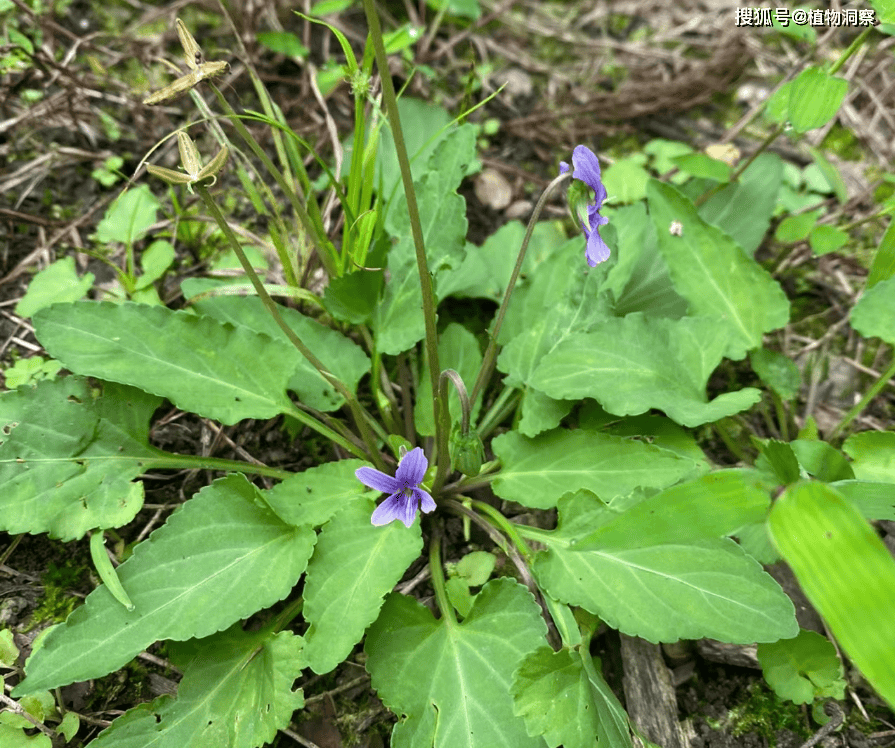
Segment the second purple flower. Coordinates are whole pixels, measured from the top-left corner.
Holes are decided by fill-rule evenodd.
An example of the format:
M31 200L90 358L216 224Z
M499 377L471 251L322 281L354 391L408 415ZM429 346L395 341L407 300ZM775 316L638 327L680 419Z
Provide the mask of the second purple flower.
M581 182L594 192L592 198L586 201L571 199L573 210L579 218L587 241L585 255L589 266L593 267L609 258L610 250L600 236L599 227L608 223L609 219L599 214L603 201L607 198L607 192L601 180L601 173L598 158L589 148L583 145L577 145L573 151L572 161L574 168L572 178ZM560 174L568 173L570 167L567 162L560 162Z

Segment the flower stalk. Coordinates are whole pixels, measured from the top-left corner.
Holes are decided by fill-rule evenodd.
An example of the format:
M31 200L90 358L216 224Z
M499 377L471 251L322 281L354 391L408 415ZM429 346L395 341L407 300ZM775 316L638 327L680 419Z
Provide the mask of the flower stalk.
M389 69L378 16L372 0L363 0L370 36L381 81L383 100L390 125L402 179L415 249L422 297L425 329L425 344L430 374L436 432L437 462L441 473L441 465L449 463L448 440L448 420L443 412L447 408L439 393L438 379L440 371L437 343L436 308L432 277L428 269L425 246L411 170L397 105L397 100ZM436 480L435 491L440 487Z
M536 205L529 220L526 232L521 245L517 260L509 281L500 307L497 313L489 341L470 399L474 403L483 390L492 373L497 354L497 341L508 307L513 290L520 274L532 233L547 200L556 188L571 178L571 174L563 173L551 181L543 192Z
M378 467L385 467L378 450L372 433L366 420L366 415L355 397L341 381L327 370L325 366L303 342L281 316L277 307L259 279L235 235L204 184L196 183L194 187L238 258L259 297L267 310L295 347L343 397L351 410L363 441L367 449L367 454L359 453L358 448L342 437L295 408L294 414L297 419L321 433L326 429L326 435L355 455L361 457L369 457Z

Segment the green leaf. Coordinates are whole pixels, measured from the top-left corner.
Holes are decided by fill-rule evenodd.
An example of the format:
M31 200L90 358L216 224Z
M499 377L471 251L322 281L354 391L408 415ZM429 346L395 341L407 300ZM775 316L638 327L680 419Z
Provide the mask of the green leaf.
M451 122L451 117L442 107L416 99L401 97L398 101L398 109L405 141L406 150L411 160L411 169L414 182L420 180L429 170L429 158L437 146L449 131L444 129ZM381 196L389 203L389 212L396 201L392 199L401 189L401 175L393 140L391 133L387 127L382 127L379 146L376 152L376 163L375 184L382 180ZM348 174L350 167L350 160L354 155L349 148L343 168L343 174Z
M824 637L812 631L802 630L797 637L776 642L758 644L757 656L766 681L780 698L790 700L797 704L810 704L817 698L831 697L839 700L843 698L846 684L843 675L843 668L834 646Z
M675 168L674 158L678 156L687 154L693 152L693 148L685 143L659 138L648 141L643 147L643 152L650 156L653 162L652 167L655 172L659 174L663 174Z
M680 170L695 177L703 178L722 183L730 182L731 172L731 167L727 164L702 153L689 153L677 157L672 160Z
M309 53L309 50L304 46L294 33L285 31L262 31L257 34L258 42L271 51L275 53L282 54L291 57L305 58Z
M11 366L3 371L6 387L10 390L14 390L23 385L32 385L45 379L53 379L63 367L61 363L52 359L45 359L40 356L32 356L25 359L19 359Z
M607 262L590 269L584 261L584 245L580 237L575 237L546 254L531 277L515 288L498 341L504 348L498 361L498 369L511 374L510 383L527 382L530 374L536 367L539 356L572 332L585 331L611 313L611 296L602 289L608 273L618 260L615 252ZM607 241L612 241L613 228L611 224L603 229Z
M871 520L883 519L895 521L895 480L888 482L872 482L860 480L836 481L830 485L834 488L850 502L855 505L865 518Z
M322 0L313 5L308 13L313 16L322 16L333 13L340 12L347 9L353 4L354 0Z
M258 490L240 474L216 481L183 505L148 540L136 546L132 556L117 568L119 579L135 606L134 612L127 612L104 586L97 588L63 625L53 629L26 663L27 678L17 687L20 695L100 676L116 670L157 639L181 640L210 635L286 597L305 568L316 538L311 528L286 525L263 505Z
M704 221L717 227L727 234L751 257L764 238L777 205L777 198L783 178L783 162L777 154L763 153L741 174L738 180L710 197L698 210L699 215Z
M895 434L891 431L881 432L869 431L852 435L844 442L842 450L853 459L851 467L854 472L854 477L864 481L876 481L888 483L895 483Z
M377 349L383 354L396 355L411 348L425 336L425 325L423 315L419 312L422 308L422 294L416 265L403 262L390 256L388 266L391 279L385 286L383 297L372 316L372 322L376 335Z
M617 233L617 264L610 269L603 287L615 296L615 315L622 316L639 311L650 315L677 319L686 315L688 303L676 292L670 277L668 267L657 248L656 228L647 218L645 202L638 202L633 205L623 207L614 213L612 221Z
M560 429L529 439L513 431L492 440L492 449L504 467L491 484L494 492L502 498L535 508L547 509L555 506L559 498L569 492L585 488L606 501L628 494L638 487L663 488L679 481L694 469L694 463L673 453L642 442L583 430L571 431Z
M143 237L148 230L157 220L157 214L160 204L147 185L144 184L129 190L119 197L109 208L97 227L96 238L102 243L118 242L129 246Z
M140 262L143 273L139 278L136 285L137 290L148 288L153 283L164 275L174 262L175 258L175 251L173 245L165 240L158 240L153 242L143 251L140 257Z
M691 481L667 489L634 505L592 532L572 542L571 548L578 551L628 549L652 545L678 544L728 535L745 525L763 520L770 504L770 499L766 492L757 487L748 474L738 470L716 471Z
M292 369L271 338L207 318L154 306L129 303L117 305L106 302L78 302L70 304L58 304L39 312L34 319L36 335L47 350L73 372L131 385L168 399L178 407L230 425L247 418L269 418L294 408L284 391Z
M891 0L871 0L871 4L875 10L878 20L882 24L895 24L895 1Z
M667 263L677 291L690 302L690 314L716 318L717 326L725 331L730 340L723 354L738 361L751 349L761 345L763 334L786 324L789 318L789 301L779 284L726 235L716 228L707 224L697 215L692 203L672 186L652 180L648 188L649 210L656 228L660 249ZM668 233L668 227L675 219L683 224L683 236L676 236Z
M422 36L422 29L411 24L407 23L391 32L383 33L382 40L385 48L386 54L393 54L411 47Z
M778 440L770 439L761 445L760 454L755 464L756 469L767 471L778 484L787 485L794 483L802 477L799 461L792 445Z
M131 388L108 383L102 385L103 396L79 376L43 381L34 386L5 393L0 397L0 480L4 488L0 495L0 528L11 533L47 533L64 541L83 537L89 530L122 526L131 521L143 505L143 484L131 482L146 470L146 462L163 453L148 446L149 419L160 403L160 399Z
M767 101L765 105L765 115L773 122L780 123L784 123L788 116L789 104L790 96L794 81L788 81L781 86L777 90Z
M357 271L338 277L331 277L324 293L324 307L335 318L355 324L365 323L371 316L383 285L383 272Z
M519 409L521 416L518 423L518 431L525 436L532 438L546 431L557 427L564 417L568 415L576 404L575 400L556 400L531 387L525 387Z
M593 686L578 654L564 649L555 653L550 647L544 646L527 656L514 675L512 691L516 714L524 718L530 737L541 735L550 748L556 748L561 744L566 748L612 748L632 745L627 728L621 731L611 718L606 719L612 707L622 710L612 695L613 704L607 704L602 693Z
M845 203L848 198L848 191L840 172L820 149L807 145L808 149L815 163L805 168L806 182L810 184L809 174L816 170L825 183L824 188L819 189L815 187L816 191L824 193L831 191L835 194L840 203Z
M488 580L496 565L496 557L491 553L483 551L474 551L465 555L457 564L455 568L456 574L463 579L471 586L481 586Z
M25 295L15 307L15 313L22 317L30 317L39 310L58 302L73 301L83 298L92 286L95 276L90 272L79 278L75 267L74 258L69 256L58 260L39 272L32 280Z
M895 561L874 530L855 508L836 491L823 483L813 482L791 486L775 504L768 518L768 528L774 543L795 574L806 596L826 621L842 648L877 690L891 705L895 705L895 650L892 646L891 624L895 617Z
M460 625L444 619L435 621L430 611L412 598L396 594L389 595L379 619L369 628L365 648L373 686L382 700L394 713L406 716L394 727L391 746L399 748L425 744L437 748L538 748L544 741L527 737L524 722L513 714L512 699L509 692L513 672L526 655L543 643L546 629L536 602L528 590L511 579L503 578L488 582L476 598L471 613Z
M557 399L595 398L608 412L618 415L638 415L654 407L662 410L671 418L684 426L697 426L745 410L760 399L760 391L750 388L724 393L707 403L705 389L708 378L731 344L728 326L710 317L690 317L675 321L664 318L651 318L636 312L623 318L609 318L593 327L590 333L569 335L538 361L538 367L530 378L531 385Z
M360 500L362 495L369 490L355 476L356 469L369 463L360 460L349 459L323 464L295 474L264 492L263 497L267 505L286 523L297 526L304 525L316 527L324 524L349 503Z
M199 311L220 321L243 327L267 336L279 344L271 353L294 369L287 388L296 392L301 402L310 407L327 412L335 411L344 404L344 399L305 358L294 346L257 297L213 296L196 302L195 306ZM327 369L343 383L349 391L356 392L359 380L370 370L370 361L361 347L340 333L292 309L280 306L278 310L286 323Z
M795 215L787 216L778 226L773 237L779 241L786 243L798 242L807 239L817 220L824 212L823 207L815 210Z
M463 252L466 240L466 201L456 192L464 178L479 168L476 159L476 127L466 124L449 131L429 158L429 171L414 183L430 272L436 273L444 267L458 267L463 258ZM409 261L416 259L406 196L402 193L395 199L394 208L388 212L385 221L386 232L399 241L390 251Z
M13 632L9 629L0 629L0 665L9 668L13 668L19 655L19 651L13 640Z
M449 132L429 158L429 171L414 184L429 272L435 274L445 268L458 268L463 259L467 226L464 198L455 192L463 178L475 169L475 128L471 125L465 125ZM406 350L423 337L424 327L420 311L422 303L415 249L405 195L401 193L396 199L385 220L386 230L395 242L389 253L388 265L392 280L386 285L385 297L373 316L373 325L376 332L377 347L382 352L394 355Z
M792 83L789 97L788 118L795 132L803 132L823 126L835 116L848 90L847 80L830 75L820 67L808 67Z
M399 581L410 564L419 557L423 545L419 522L408 528L398 521L384 527L372 526L370 518L375 507L371 499L353 502L337 513L322 530L307 572L304 591L305 603L303 615L310 625L306 633L305 657L312 670L320 674L328 672L342 662L362 638L365 630L378 616L384 597Z
M449 296L483 298L500 301L511 276L526 230L525 225L518 221L510 221L502 226L479 247L467 243L465 255L460 267L451 270L445 269L437 277L436 285L439 299ZM557 229L557 223L552 221L541 221L534 226L522 268L522 276L530 275L538 267L565 242L565 236Z
M478 0L427 0L427 4L438 12L446 3L448 14L468 18L472 20L477 20L481 15L481 10Z
M891 219L887 228L874 255L867 280L867 288L871 288L880 281L892 278L895 274L895 219Z
M850 319L851 326L865 337L878 337L891 345L895 345L895 277L890 277L877 283L871 287L867 288L852 309Z
M166 695L130 710L116 720L90 744L98 748L164 748L168 746L188 746L192 748L254 748L275 739L278 730L288 725L294 711L304 706L302 690L292 691L292 684L304 666L301 638L286 630L272 636L266 632L245 632L237 625L226 631L193 643L194 652L179 685L176 699Z
M840 452L825 442L806 439L798 439L790 442L790 446L798 459L800 464L808 474L817 479L826 482L851 479L855 477L850 464Z
M604 169L602 175L603 182L609 196L622 203L631 203L639 201L644 197L649 175L642 165L646 160L641 153L630 157L620 159Z
M827 225L820 225L814 227L811 231L809 237L809 243L812 250L815 255L819 256L833 252L838 250L846 244L850 238L848 233L836 227Z
M589 270L582 260L580 239L566 243L540 267L526 293L515 292L499 342L509 340L501 352L497 364L499 370L510 374L505 383L510 385L533 384L532 377L545 357L568 337L602 322L609 315L607 294L600 292L608 264ZM565 399L565 395L546 392L557 399Z
M450 577L445 584L445 589L449 600L451 604L462 617L468 616L472 608L474 601L474 597L471 593L469 583L464 579L457 577Z
M749 352L750 364L763 383L785 401L795 399L801 385L801 374L795 363L788 357L780 353L764 348L759 348Z
M536 557L534 571L540 585L553 597L568 604L582 607L624 633L646 639L654 643L706 637L728 642L748 643L775 640L796 634L798 630L792 604L774 580L734 542L726 538L640 547L576 551L558 534L556 543L546 542L549 549ZM576 500L561 504L561 512L575 522Z
M48 736L42 733L31 735L26 734L23 730L34 726L22 718L18 718L27 723L20 727L0 723L0 741L5 748L52 748L52 741ZM10 712L0 713L0 716L18 717Z

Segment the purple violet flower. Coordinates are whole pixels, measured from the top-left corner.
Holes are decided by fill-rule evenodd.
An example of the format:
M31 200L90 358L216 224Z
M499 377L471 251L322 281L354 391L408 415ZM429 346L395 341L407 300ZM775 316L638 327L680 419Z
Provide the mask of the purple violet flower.
M421 448L416 447L401 458L394 478L371 467L361 467L355 471L356 477L366 486L391 495L377 507L371 517L372 524L378 527L399 519L409 528L414 521L418 507L425 513L435 510L436 505L430 494L419 487L428 467L428 461Z
M585 205L573 199L573 209L579 219L586 238L586 259L589 266L593 267L609 258L610 250L599 235L599 227L608 223L609 219L598 214L603 202L607 196L607 192L601 181L601 173L598 158L590 149L583 145L577 145L573 152L572 161L574 166L573 179L583 182L595 194ZM560 162L560 174L568 173L570 166L565 162Z

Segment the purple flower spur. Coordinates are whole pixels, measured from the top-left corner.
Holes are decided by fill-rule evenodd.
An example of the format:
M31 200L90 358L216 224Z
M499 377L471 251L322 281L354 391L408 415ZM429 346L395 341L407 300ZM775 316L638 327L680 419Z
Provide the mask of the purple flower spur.
M607 196L607 192L601 181L601 173L598 158L590 149L583 145L579 145L574 148L572 159L574 170L572 174L573 179L578 180L593 191L593 197L586 200L572 198L573 211L579 219L586 238L586 259L589 266L593 267L609 258L610 250L599 235L599 227L608 223L608 219L599 214L603 202ZM560 174L568 173L570 167L566 162L560 162Z
M385 525L397 519L401 520L407 527L411 527L419 507L425 514L432 511L437 507L430 494L419 487L428 467L428 461L421 448L417 447L405 454L401 459L394 478L374 468L362 467L355 471L355 475L364 485L382 492L391 494L376 509L371 517L372 524L378 526Z

